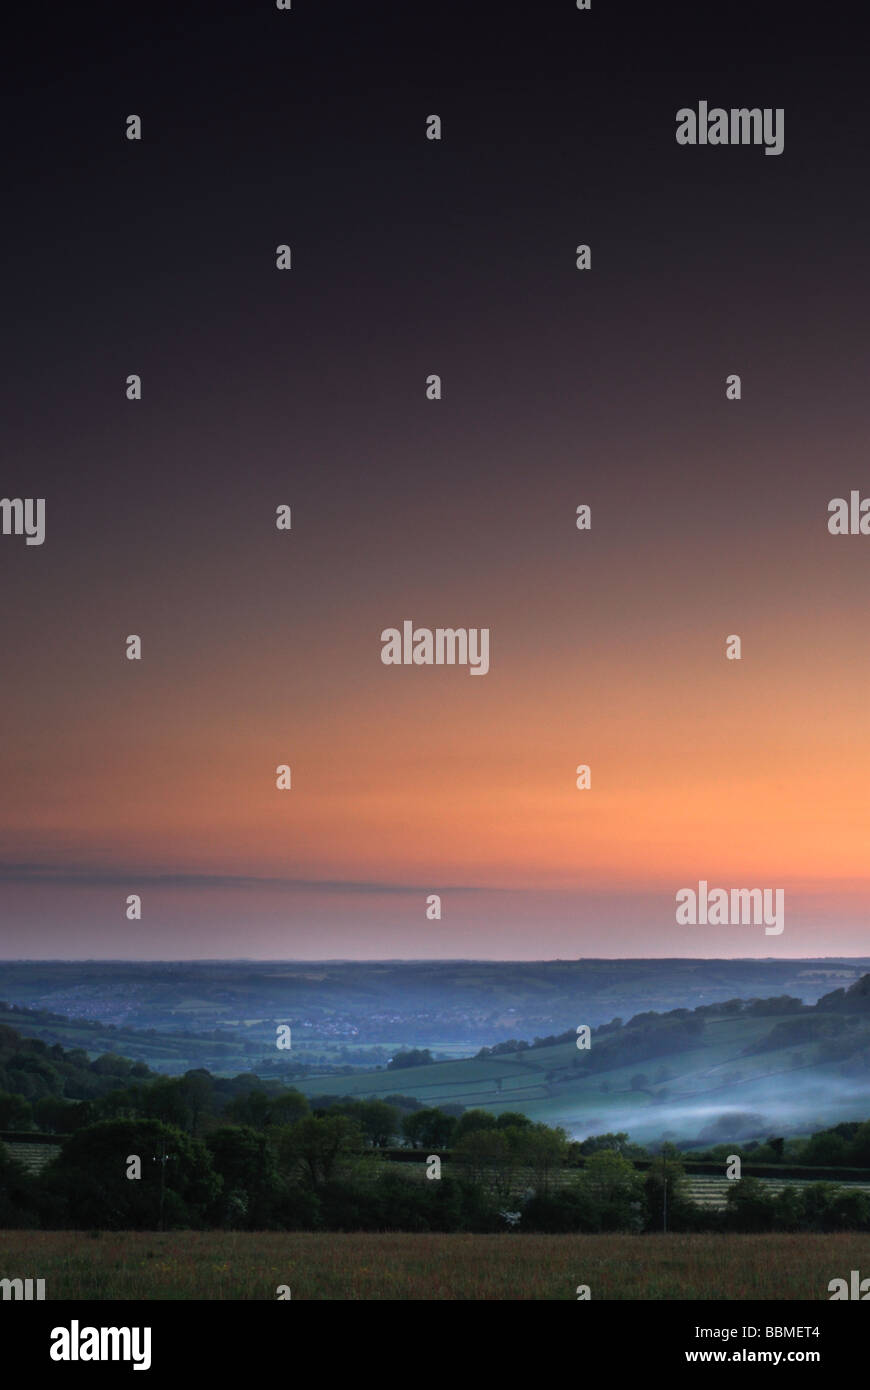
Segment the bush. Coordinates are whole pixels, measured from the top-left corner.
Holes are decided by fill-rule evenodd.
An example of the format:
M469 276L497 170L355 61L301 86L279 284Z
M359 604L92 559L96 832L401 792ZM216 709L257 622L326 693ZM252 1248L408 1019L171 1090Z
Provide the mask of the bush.
M772 1232L776 1224L776 1202L774 1196L762 1184L761 1180L751 1177L743 1177L728 1188L724 1227L730 1231L748 1233ZM783 1215L791 1214L792 1206L781 1208Z
M6 1147L0 1142L0 1228L13 1229L28 1229L38 1225L38 1202L35 1181L23 1166L13 1159Z
M551 1234L586 1232L596 1228L590 1224L588 1205L581 1193L576 1190L536 1195L524 1205L519 1229L524 1232L535 1232Z
M159 1224L162 1145L170 1156L165 1166L164 1226L201 1228L221 1186L204 1145L175 1128L154 1120L108 1120L86 1127L72 1136L41 1179L40 1188L54 1224L65 1227L113 1230L155 1230ZM135 1154L141 1158L141 1178L127 1178L128 1159Z

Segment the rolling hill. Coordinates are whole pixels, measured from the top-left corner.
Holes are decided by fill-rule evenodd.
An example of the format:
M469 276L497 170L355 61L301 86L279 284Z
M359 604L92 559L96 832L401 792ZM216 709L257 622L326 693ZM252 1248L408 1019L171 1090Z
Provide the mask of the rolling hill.
M398 1090L428 1105L459 1104L493 1111L520 1110L534 1120L563 1126L573 1138L623 1129L641 1144L665 1137L681 1142L716 1142L718 1125L731 1138L763 1137L771 1133L806 1133L846 1119L865 1119L870 1104L870 975L847 990L838 990L810 1006L789 998L750 1002L736 1001L663 1015L643 1014L621 1026L608 1025L593 1032L590 1050L579 1051L574 1040L471 1059L336 1077L307 1077L294 1083L308 1095L378 1097Z

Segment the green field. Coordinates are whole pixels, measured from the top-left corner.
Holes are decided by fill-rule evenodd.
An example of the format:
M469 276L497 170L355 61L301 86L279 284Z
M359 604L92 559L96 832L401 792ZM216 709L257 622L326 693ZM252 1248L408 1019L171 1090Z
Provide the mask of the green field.
M275 1025L269 1021L247 1020L222 1022L223 1038L217 1041L192 1031L183 1032L170 1028L152 1032L123 1027L105 1028L85 1019L47 1019L38 1014L32 1017L0 1007L0 1024L12 1027L23 1036L36 1038L68 1049L81 1048L93 1059L109 1051L143 1063L155 1071L178 1075L189 1069L205 1067L214 1075L230 1077L260 1069L265 1074L275 1067ZM282 1069L292 1082L292 1066L346 1066L345 1043L309 1038L298 1032L293 1041L292 1058ZM384 1043L354 1044L354 1056L373 1067L407 1044L389 1041ZM435 1048L451 1056L466 1057L475 1050L473 1044L458 1042ZM183 1020L193 1031L201 1025L195 1000Z
M710 1173L686 1173L682 1180L684 1194L694 1204L707 1211L722 1211L726 1209L728 1192L734 1187L734 1182L722 1174L717 1176ZM782 1178L766 1176L757 1178L762 1190L772 1195L787 1189L801 1191L821 1181L829 1182L842 1191L860 1191L870 1194L870 1182L854 1179L840 1179L834 1170L826 1178L786 1177ZM423 1162L398 1164L387 1159L379 1160L369 1159L373 1173L393 1172L399 1167L403 1177L409 1181L426 1183L426 1166ZM579 1168L568 1166L548 1175L548 1190L557 1191L575 1188L580 1178ZM519 1168L515 1175L515 1190L534 1188L537 1180L533 1170ZM442 1177L462 1176L462 1166L447 1157L442 1162ZM27 1162L26 1145L7 1145L21 1161Z
M0 1248L0 1277L45 1278L47 1299L273 1300L279 1285L288 1285L293 1300L575 1300L578 1285L588 1285L592 1299L647 1300L696 1299L827 1300L829 1280L868 1266L868 1239L860 1234L728 1235L503 1235L242 1233L234 1232L114 1233L93 1238L79 1232L4 1231Z
M412 1096L427 1105L459 1104L493 1111L520 1110L534 1120L565 1127L572 1135L626 1129L642 1144L666 1132L680 1142L694 1139L705 1120L729 1110L764 1113L786 1098L795 1120L803 1120L808 1131L846 1118L863 1119L866 1108L866 1081L856 1078L854 1106L844 1096L836 1064L822 1059L817 1041L746 1054L782 1020L781 1013L767 1016L709 1018L696 1046L595 1072L588 1068L589 1052L580 1052L572 1042L480 1059L469 1059L398 1070L361 1071L351 1076L308 1076L293 1083L309 1095L384 1096L393 1092ZM632 1080L639 1072L648 1074L644 1089L632 1089Z

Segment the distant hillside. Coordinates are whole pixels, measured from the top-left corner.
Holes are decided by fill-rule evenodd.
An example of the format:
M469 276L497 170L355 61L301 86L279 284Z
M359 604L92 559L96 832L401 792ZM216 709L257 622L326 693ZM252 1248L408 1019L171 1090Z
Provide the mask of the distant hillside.
M649 1012L593 1030L590 1050L579 1051L572 1031L552 1044L403 1070L402 1090L427 1105L455 1103L499 1112L518 1109L536 1121L562 1125L576 1138L604 1131L627 1131L640 1143L667 1136L680 1142L709 1141L719 1123L748 1137L771 1133L805 1133L842 1120L862 1118L870 1100L870 974L846 990L834 990L813 1006L788 996L763 1000L735 1000L662 1014ZM296 1083L302 1092L376 1097L395 1087L395 1073L385 1071L338 1079L310 1077Z
M55 1017L55 1039L67 1045L93 1045L62 1029L86 1024L116 1030L129 1053L164 1071L200 1066L227 1071L273 1054L277 1023L293 1027L292 1061L319 1067L384 1065L397 1049L425 1047L455 1057L473 1055L483 1045L559 1034L582 1023L594 1026L647 1011L663 1012L725 1001L788 995L809 1004L838 987L846 990L870 969L870 959L784 960L644 960L293 962L0 962L0 999Z
M280 1074L285 1080L308 1069L300 1058L292 1062L285 1053L278 1060L274 1050L274 1036L258 1042L217 1030L200 1034L190 1031L143 1030L81 1018L69 1018L44 1009L29 1009L0 1001L0 1026L13 1027L19 1034L68 1049L80 1050L94 1057L110 1052L141 1062L156 1073L179 1075L194 1068L205 1068L216 1075L230 1075L254 1069L265 1075ZM325 1062L330 1061L328 1052L320 1058Z
M160 1076L143 1063L108 1051L94 1058L81 1048L68 1049L33 1037L26 1037L13 1028L0 1024L0 1131L28 1131L35 1128L50 1133L70 1133L104 1116L130 1112L154 1114L171 1122L187 1123L192 1115L206 1108L218 1115L235 1101L257 1091L266 1105L285 1103L292 1092L279 1082L242 1071L232 1077L213 1077L204 1069L191 1069L183 1077Z
M821 997L818 1002L819 1010L839 1012L852 1012L870 1009L870 973L862 976L848 988L839 988Z

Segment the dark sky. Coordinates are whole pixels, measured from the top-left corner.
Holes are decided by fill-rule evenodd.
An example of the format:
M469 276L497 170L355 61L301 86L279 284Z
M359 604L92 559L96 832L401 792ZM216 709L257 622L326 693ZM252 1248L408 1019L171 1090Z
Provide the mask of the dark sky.
M868 791L867 537L828 534L828 500L870 487L867 462L868 100L854 7L594 3L587 14L568 0L442 3L295 0L291 12L248 2L36 9L7 40L4 496L46 498L46 543L0 535L2 690L0 694L0 953L10 956L336 956L819 955L866 950ZM409 619L418 625L489 628L492 668L477 681L460 668L383 666L380 633ZM786 890L786 931L676 925L674 894L697 881ZM784 108L785 150L677 146L675 112L698 104ZM143 895L143 921L126 921L126 894ZM426 894L443 894L443 920L425 919ZM142 662L125 660L126 635L142 636ZM123 137L129 113L143 118L141 143ZM142 375L143 400L125 399L127 374ZM744 642L742 662L724 660L727 635ZM276 791L275 768L292 765L292 791ZM574 787L578 763L594 769L589 793ZM428 374L442 375L443 400L426 400ZM592 270L575 269L577 244L592 246ZM725 400L728 374L741 374L742 400ZM292 531L275 530L278 505L292 506ZM275 269L280 243L292 246L293 270ZM430 113L444 122L440 143L425 138ZM580 503L592 506L591 531L574 526Z

